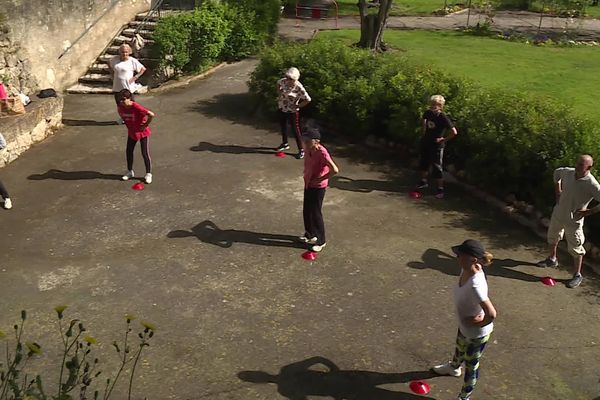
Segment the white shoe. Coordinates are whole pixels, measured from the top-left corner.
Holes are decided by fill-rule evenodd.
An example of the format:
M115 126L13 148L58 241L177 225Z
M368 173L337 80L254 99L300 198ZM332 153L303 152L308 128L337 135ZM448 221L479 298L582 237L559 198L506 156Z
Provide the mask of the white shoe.
M5 198L4 201L4 208L7 209L11 209L12 207L12 202L10 198Z
M299 239L302 243L311 244L316 244L318 239L319 238L315 237L309 238L309 237L305 235L299 237Z
M145 177L144 178L145 183L147 184L151 184L152 182L152 174L150 173L146 173Z
M313 245L311 248L312 251L315 252L319 252L323 250L323 249L326 245L326 243L324 243L320 245Z
M459 366L458 368L454 368L451 363L452 362L448 362L448 363L435 366L431 369L437 374L440 375L447 375L451 376L458 377L462 375L462 368Z
M135 171L131 170L124 175L123 175L121 179L124 181L126 181L134 177L134 172Z

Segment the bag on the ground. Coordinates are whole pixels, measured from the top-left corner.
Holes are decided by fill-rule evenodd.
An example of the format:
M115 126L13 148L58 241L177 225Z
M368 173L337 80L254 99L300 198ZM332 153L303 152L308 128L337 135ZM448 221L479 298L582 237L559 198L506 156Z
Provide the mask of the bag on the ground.
M49 88L41 90L37 96L40 98L57 97L57 95L56 91L52 88Z
M7 143L3 135L0 132L0 150L6 149Z
M22 101L20 97L12 97L7 99L0 102L0 113L5 113L13 115L23 114L26 112Z

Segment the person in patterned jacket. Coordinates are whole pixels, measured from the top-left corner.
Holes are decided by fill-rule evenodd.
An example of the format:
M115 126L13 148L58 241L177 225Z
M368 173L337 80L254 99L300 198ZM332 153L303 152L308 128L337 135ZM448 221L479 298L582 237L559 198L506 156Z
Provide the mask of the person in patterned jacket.
M294 132L298 150L297 158L300 159L304 158L304 151L302 145L302 135L300 125L300 110L311 102L311 98L303 86L299 81L300 73L297 68L293 67L288 69L284 78L277 81L278 99L278 104L280 119L282 139L282 143L277 149L277 151L283 151L289 149L288 138L288 127L291 126Z

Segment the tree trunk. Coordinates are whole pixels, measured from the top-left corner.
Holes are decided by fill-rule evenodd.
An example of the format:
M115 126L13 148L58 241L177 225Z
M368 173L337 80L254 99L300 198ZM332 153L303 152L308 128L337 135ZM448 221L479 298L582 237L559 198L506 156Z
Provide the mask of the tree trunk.
M360 39L356 46L363 48L366 48L377 51L382 51L382 40L383 34L391 8L393 0L379 0L378 13L369 13L367 4L367 0L358 0L358 6L360 14L361 26L361 32Z

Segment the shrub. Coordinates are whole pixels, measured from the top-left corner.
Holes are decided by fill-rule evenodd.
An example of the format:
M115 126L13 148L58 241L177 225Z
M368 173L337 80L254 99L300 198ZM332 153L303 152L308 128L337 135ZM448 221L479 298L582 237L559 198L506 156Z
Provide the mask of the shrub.
M280 0L226 0L225 2L231 5L239 7L249 12L253 13L257 17L252 21L258 35L265 39L273 38L277 31L277 26L280 16L280 8L282 4Z
M446 96L446 111L456 123L460 136L447 147L446 161L465 171L465 179L498 195L513 193L539 207L549 209L552 199L552 172L557 166L573 164L578 154L585 152L600 155L600 127L576 116L570 107L549 99L513 91L484 89L467 80L458 79L428 66L416 65L396 55L375 55L367 51L346 47L332 41L318 39L308 44L278 44L263 53L259 64L251 77L250 88L267 107L276 111L276 82L291 65L300 68L302 81L313 100L308 112L332 124L345 135L363 136L370 134L390 138L415 148L421 134L421 116L432 93Z
M231 30L225 42L221 52L220 58L228 61L239 60L248 56L256 53L263 41L261 34L257 29L255 23L257 18L255 12L232 5L226 7L224 16L231 26Z

